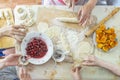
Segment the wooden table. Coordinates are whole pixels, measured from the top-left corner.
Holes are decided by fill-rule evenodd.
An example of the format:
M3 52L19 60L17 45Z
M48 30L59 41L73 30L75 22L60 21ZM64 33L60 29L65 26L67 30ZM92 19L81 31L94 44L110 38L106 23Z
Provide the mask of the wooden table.
M57 67L55 67L55 64L53 60L51 58L48 62L42 65L38 66L34 65L34 68L32 72L31 73L32 78L35 79L40 79L38 80L47 79L55 79L68 80L72 80L72 76L70 72L72 65L71 63L62 62L62 63L57 64ZM120 78L116 76L107 70L99 67L83 67L81 71L81 73L83 80L119 80ZM115 48L110 51L106 53L103 52L98 50L99 49L95 49L95 51L94 55L100 58L101 59L108 61L116 65L120 66L120 43ZM115 7L113 6L96 6L91 14L96 16L98 20L96 21L99 22L101 20L111 12ZM117 34L117 38L119 42L120 42L120 25L119 21L120 17L120 12L118 13L111 19L105 24L110 27L114 26L115 29ZM52 6L52 8L62 9L64 10L68 10L68 11L70 10L66 8L68 7L62 6ZM80 6L76 6L75 11L78 11L79 7ZM44 7L42 6L35 6L38 7ZM36 27L35 25L34 28ZM34 30L36 30L35 28ZM39 18L39 15L38 16Z

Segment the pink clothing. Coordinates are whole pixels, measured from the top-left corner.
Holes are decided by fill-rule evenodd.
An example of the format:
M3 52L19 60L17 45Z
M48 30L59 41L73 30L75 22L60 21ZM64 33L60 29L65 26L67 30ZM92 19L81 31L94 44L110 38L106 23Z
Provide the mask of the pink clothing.
M65 5L64 1L62 0L44 0L44 3L42 4L47 5ZM82 3L86 0L75 0L77 5L77 3Z
M43 0L43 4L46 5L65 5L64 0ZM78 5L83 5L87 2L89 1L87 0L75 0L75 4ZM98 0L97 5L106 5L107 4L107 0ZM108 0L108 1L109 1L110 0Z
M61 5L65 5L64 1L63 0L59 0L56 2L55 0L50 0L52 4L57 5L57 3L58 1Z

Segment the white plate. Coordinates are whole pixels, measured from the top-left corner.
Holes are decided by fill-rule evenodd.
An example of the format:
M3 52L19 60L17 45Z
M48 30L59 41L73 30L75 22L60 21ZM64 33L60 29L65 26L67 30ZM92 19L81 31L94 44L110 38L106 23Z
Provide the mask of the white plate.
M26 55L26 49L27 45L29 42L29 41L35 37L39 37L46 43L48 50L48 51L44 57L42 58L32 58L28 60L30 63L38 65L42 64L46 62L52 57L53 53L53 44L51 40L50 41L49 36L48 38L45 34L36 32L31 32L27 33L27 34L23 40L21 44L21 50L23 55Z

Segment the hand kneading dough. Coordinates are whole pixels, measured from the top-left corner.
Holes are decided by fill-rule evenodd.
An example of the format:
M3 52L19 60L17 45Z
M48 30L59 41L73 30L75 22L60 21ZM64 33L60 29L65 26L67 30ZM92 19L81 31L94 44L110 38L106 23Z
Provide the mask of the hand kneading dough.
M61 17L55 19L58 20L62 22L71 23L79 23L78 19L74 17L74 18Z

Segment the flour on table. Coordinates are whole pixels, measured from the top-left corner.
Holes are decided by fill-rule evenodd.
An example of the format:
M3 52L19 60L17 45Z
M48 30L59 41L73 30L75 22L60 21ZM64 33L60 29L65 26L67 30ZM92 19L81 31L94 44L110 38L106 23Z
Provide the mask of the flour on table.
M73 55L73 57L76 61L77 60L81 59L91 54L92 49L93 51L92 47L89 42L83 41L81 41L77 46L76 44L76 48L74 50L75 55Z
M61 30L61 28L57 26L52 26L46 30L45 33L47 35L53 40L53 38L56 42L57 41L59 36L60 36Z
M48 24L45 22L40 22L37 27L38 31L42 33L44 33L48 28Z
M67 30L66 35L67 35L67 39L70 45L71 46L76 45L76 44L78 41L78 35L76 31L71 30Z

